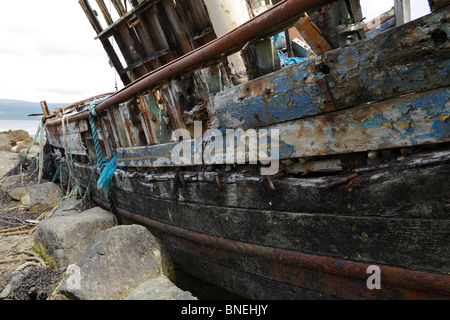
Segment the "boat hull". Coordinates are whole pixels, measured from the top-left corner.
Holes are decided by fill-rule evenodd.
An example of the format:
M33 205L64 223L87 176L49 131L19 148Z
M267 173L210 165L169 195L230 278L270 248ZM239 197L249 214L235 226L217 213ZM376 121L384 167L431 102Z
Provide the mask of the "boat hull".
M118 169L112 184L111 191L116 214L129 222L145 225L161 240L177 266L193 276L246 298L259 299L450 299L448 268L448 207L449 151L444 150L410 158L408 162L389 166L383 165L359 171L359 180L346 180L338 176L305 179L297 178L280 178L274 182L275 190L265 180L255 177L223 172L219 188L214 173L189 172L170 174L132 174ZM92 174L100 174L95 167L87 165L75 165L75 175L87 185ZM368 289L371 265L381 269L381 289ZM92 183L91 188L92 200L109 210L107 196Z

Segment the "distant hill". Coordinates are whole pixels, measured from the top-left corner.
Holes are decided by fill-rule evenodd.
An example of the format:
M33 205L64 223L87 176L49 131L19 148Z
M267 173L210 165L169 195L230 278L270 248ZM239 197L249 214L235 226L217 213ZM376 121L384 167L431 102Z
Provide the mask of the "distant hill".
M40 102L31 102L19 100L0 99L0 120L37 120L40 116L29 117L28 114L43 114L40 104ZM67 103L47 103L50 111L54 109L69 104Z

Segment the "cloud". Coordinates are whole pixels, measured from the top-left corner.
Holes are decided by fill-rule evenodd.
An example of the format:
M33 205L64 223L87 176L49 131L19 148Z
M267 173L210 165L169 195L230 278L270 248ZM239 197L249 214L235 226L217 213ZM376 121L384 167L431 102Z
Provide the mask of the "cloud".
M69 102L78 101L95 95L114 90L114 70L109 66L107 56L100 42L94 40L95 33L88 21L77 1L45 0L23 0L2 2L2 13L20 12L20 19L14 14L3 14L0 23L0 98L34 101L47 100L57 102Z
M376 0L378 1L370 0L362 0L360 1L363 12L363 15L366 17L366 21L369 21L394 7L394 0ZM423 16L430 13L429 5L427 0L411 0L411 15L413 20Z

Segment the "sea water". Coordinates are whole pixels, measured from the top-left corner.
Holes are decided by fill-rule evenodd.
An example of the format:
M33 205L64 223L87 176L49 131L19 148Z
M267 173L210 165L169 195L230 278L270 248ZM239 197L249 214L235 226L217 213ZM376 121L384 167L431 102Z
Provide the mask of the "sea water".
M39 120L0 120L0 132L2 132L12 130L24 130L28 132L31 137L35 137L34 136L40 124Z

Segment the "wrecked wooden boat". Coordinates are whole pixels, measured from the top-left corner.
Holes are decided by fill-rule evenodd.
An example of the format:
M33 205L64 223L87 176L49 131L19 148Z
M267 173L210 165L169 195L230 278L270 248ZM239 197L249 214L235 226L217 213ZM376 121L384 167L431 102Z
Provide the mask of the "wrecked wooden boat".
M448 299L450 295L449 256L450 161L449 44L448 1L433 1L431 14L411 22L391 24L382 32L367 32L358 1L234 1L134 0L130 9L122 1L111 1L120 17L116 22L102 0L95 1L107 24L105 30L88 0L79 0L125 87L119 91L91 98L50 112L44 107L49 156L61 172L59 176L71 189L76 186L88 189L91 201L116 213L124 223L137 223L147 226L163 243L177 267L190 275L244 298L255 299ZM101 189L97 183L108 169L113 172L110 188Z

